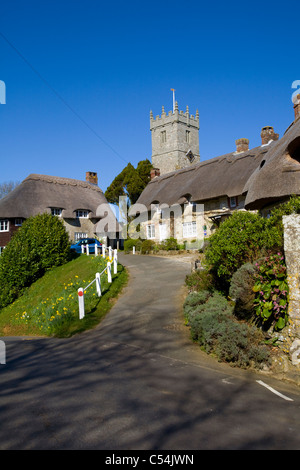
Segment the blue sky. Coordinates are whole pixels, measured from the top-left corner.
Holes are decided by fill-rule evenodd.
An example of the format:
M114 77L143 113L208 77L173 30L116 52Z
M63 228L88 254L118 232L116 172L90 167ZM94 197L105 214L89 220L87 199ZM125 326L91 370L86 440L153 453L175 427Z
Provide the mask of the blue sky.
M299 5L295 2L248 2L153 1L51 0L10 0L1 3L0 20L0 79L6 83L6 105L0 105L0 148L1 170L0 183L7 181L21 181L32 172L84 180L86 171L97 171L99 179L99 186L104 190L129 161L135 166L141 160L151 157L151 136L149 128L149 113L160 114L163 105L167 112L172 109L172 95L171 88L175 88L179 108L185 111L187 104L192 115L199 109L200 121L199 143L201 161L235 150L235 140L242 137L249 138L251 148L260 145L260 129L270 124L281 137L293 119L292 82L300 79L299 60Z

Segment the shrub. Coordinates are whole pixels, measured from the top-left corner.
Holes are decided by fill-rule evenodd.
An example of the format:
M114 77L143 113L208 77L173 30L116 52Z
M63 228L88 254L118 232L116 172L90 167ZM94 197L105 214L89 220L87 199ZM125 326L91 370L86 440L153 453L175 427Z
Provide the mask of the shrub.
M146 254L153 250L155 246L155 242L152 240L150 240L146 239L145 241L144 239L141 245L141 252L142 254Z
M255 264L250 263L246 263L239 268L233 275L231 281L229 291L229 296L235 303L235 307L234 312L237 318L244 319L250 319L254 314L254 306L255 292L254 294L253 289L255 282L255 275L258 269Z
M124 250L125 252L129 252L132 251L133 247L135 246L138 251L141 248L142 242L140 239L128 239L124 241Z
M221 294L216 292L212 294L203 292L201 297L197 297L194 292L188 297L185 303L185 315L188 323L191 329L191 335L193 340L198 342L202 349L208 353L216 355L219 361L224 361L229 362L244 368L254 365L259 368L262 363L266 363L269 359L269 352L266 346L262 344L263 340L263 335L258 329L245 323L237 321L233 315L233 307Z
M185 282L189 289L189 290L194 291L209 290L209 291L213 290L213 277L211 273L206 269L199 269L201 270L196 270L190 274L186 276Z
M163 240L160 245L160 248L163 250L168 250L166 251L173 250L178 250L180 249L180 245L178 244L176 239L171 237L171 238Z
M246 212L236 212L229 218L221 224L219 228L210 238L210 243L205 252L207 261L211 267L212 272L222 288L228 289L231 278L236 270L247 262L252 262L263 255L266 249L274 247L278 245L278 232L260 216L257 213Z
M196 314L198 311L197 307L202 305L205 304L208 299L211 295L212 294L208 291L204 291L204 290L200 292L191 292L187 297L185 300L183 307L184 311L184 315L187 323L189 323L190 320L192 315Z
M286 268L283 255L280 253L273 254L256 263L259 270L255 277L255 283L253 290L256 295L254 302L256 314L261 322L265 329L269 329L273 325L275 332L285 327L288 321L288 289Z
M70 247L69 238L64 225L60 219L49 214L41 214L26 220L22 226L14 235L3 252L0 259L0 281L2 286L0 296L0 308L10 303L20 295L24 290L27 287L44 274L46 270L64 263L70 259Z

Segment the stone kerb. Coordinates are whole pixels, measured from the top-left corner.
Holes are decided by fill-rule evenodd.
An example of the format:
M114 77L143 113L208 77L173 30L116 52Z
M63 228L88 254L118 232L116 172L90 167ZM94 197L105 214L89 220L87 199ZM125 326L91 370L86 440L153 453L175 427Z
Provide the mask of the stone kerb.
M284 236L284 248L287 270L287 277L289 288L289 307L288 312L292 327L292 336L293 340L290 349L291 358L293 365L300 365L300 286L299 282L300 268L300 215L292 214L293 215L283 216Z

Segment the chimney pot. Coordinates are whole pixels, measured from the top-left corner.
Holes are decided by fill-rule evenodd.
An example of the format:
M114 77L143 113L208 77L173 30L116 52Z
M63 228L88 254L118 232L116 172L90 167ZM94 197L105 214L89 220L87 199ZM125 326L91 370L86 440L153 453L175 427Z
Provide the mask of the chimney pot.
M157 176L160 176L160 170L157 168L152 168L150 172L150 176L151 180Z
M267 145L270 141L274 141L278 140L279 136L279 134L276 134L272 126L266 126L262 128L261 133L262 144L260 145Z
M87 172L86 173L86 181L93 184L98 185L98 179L97 174L98 173L89 171Z
M295 121L300 117L300 94L298 94L294 103L294 107Z
M249 150L249 140L245 138L241 138L235 141L236 147L236 151L237 153L241 153Z

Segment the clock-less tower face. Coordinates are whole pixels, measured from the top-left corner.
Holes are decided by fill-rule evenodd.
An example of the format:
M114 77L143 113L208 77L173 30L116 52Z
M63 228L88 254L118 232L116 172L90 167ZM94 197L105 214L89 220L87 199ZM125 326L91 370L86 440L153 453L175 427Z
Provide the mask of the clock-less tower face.
M150 127L152 139L152 166L159 169L161 175L178 169L185 168L200 161L199 148L199 115L197 110L196 116L190 114L187 106L186 112L180 111L176 102L174 110L166 114L163 106L161 116L157 116L154 119L151 111L150 116Z

